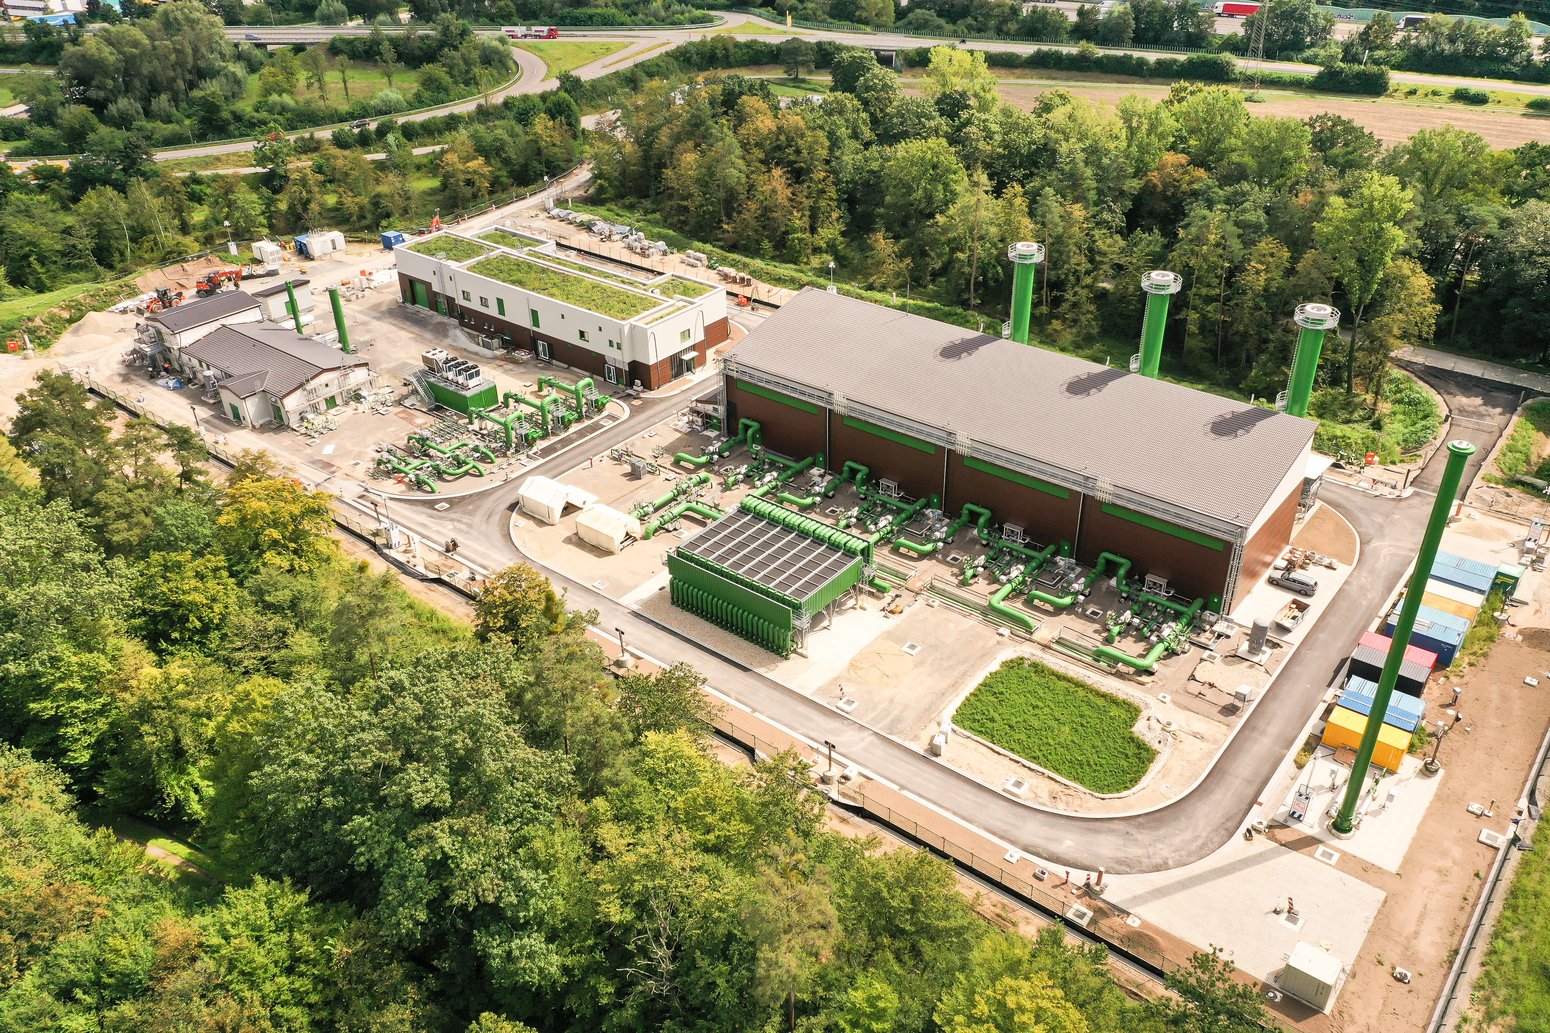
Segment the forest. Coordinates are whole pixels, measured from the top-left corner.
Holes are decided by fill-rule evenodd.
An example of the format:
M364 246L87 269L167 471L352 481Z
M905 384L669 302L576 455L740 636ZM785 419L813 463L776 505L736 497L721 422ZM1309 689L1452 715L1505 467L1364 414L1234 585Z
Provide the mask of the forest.
M1007 311L1006 246L1022 238L1046 242L1035 313L1044 342L1077 350L1106 339L1132 345L1140 319L1139 275L1151 267L1177 270L1187 284L1174 301L1167 357L1173 374L1264 398L1283 388L1293 334L1289 313L1301 301L1331 301L1344 312L1345 347L1327 348L1316 412L1326 418L1380 403L1392 350L1433 341L1505 358L1545 358L1547 343L1538 304L1550 265L1550 149L1538 144L1494 152L1479 135L1455 127L1424 131L1391 148L1347 118L1324 113L1305 120L1252 115L1243 93L1231 86L1176 83L1162 101L1129 95L1105 110L1054 88L1025 112L1002 102L982 56L937 47L910 90L866 51L837 48L828 56L831 89L819 102L779 104L769 83L735 74L705 80L692 91L647 83L622 112L620 134L591 141L597 189L619 211L639 210L692 238L817 271L833 259L845 277L865 286L983 311L999 323Z
M161 4L150 18L102 27L91 33L53 28L54 40L34 30L26 47L57 49L58 75L19 76L14 92L30 106L27 118L0 119L0 140L20 140L9 152L13 156L79 154L102 155L325 125L432 106L475 94L510 79L516 67L504 40L476 36L467 24L445 15L425 31L384 34L379 27L371 36L336 38L331 46L280 48L271 54L247 42L231 43L220 20L198 4Z
M1203 953L1154 1000L1134 1000L1109 980L1101 950L1073 947L1055 930L1032 941L991 927L958 891L951 868L927 854L833 832L792 755L734 768L712 755L700 677L687 667L610 678L586 625L531 568L515 567L489 578L468 626L407 597L391 573L375 573L331 537L330 501L250 453L217 478L193 429L122 419L67 376L42 372L0 446L0 606L11 616L0 632L0 1031L363 1031L405 1033L636 1030L973 1031L1040 1028L1063 1033L1250 1032L1265 1015L1253 987L1232 981L1227 963ZM145 820L178 833L207 868L175 872L110 832Z

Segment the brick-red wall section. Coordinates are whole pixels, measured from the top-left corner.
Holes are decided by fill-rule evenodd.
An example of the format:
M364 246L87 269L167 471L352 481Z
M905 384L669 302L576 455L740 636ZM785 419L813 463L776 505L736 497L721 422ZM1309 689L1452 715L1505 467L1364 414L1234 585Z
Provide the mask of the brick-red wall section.
M1042 546L1063 540L1075 543L1079 528L1080 493L1073 491L1065 500L982 471L971 469L964 465L962 456L955 453L949 457L946 512L956 516L967 502L991 509L996 526L1010 522L1023 526L1030 537Z
M728 339L730 335L729 322L726 316L706 324L703 341L696 348L701 351L702 357L705 348L712 347L721 343Z
M1223 595L1231 562L1232 543L1228 541L1220 552L1103 512L1097 499L1088 499L1083 509L1081 531L1076 554L1079 561L1089 565L1095 563L1099 553L1107 551L1131 559L1136 565L1129 576L1137 580L1147 573L1166 578L1173 590L1190 598Z
M1268 572L1273 564L1284 551L1292 536L1302 487L1298 482L1257 532L1249 540L1245 548L1235 595L1230 606L1236 606Z
M828 457L829 468L839 470L845 461L856 461L869 468L871 483L887 478L898 482L903 493L916 498L942 492L943 486L943 450L939 445L929 454L844 424L844 417L831 411L829 424L832 455Z
M726 391L728 410L727 430L734 432L740 419L750 419L760 423L764 446L780 454L796 458L804 458L826 451L826 410L811 414L740 389L732 377L726 377ZM837 470L840 464L833 462L832 467Z

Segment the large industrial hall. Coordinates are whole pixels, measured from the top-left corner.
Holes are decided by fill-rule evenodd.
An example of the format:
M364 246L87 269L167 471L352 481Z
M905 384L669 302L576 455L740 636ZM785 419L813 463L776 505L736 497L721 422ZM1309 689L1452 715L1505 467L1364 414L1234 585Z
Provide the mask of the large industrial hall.
M1311 454L1315 422L1110 367L816 289L806 289L734 348L724 364L728 428L750 419L760 424L763 446L790 457L824 455L833 470L851 462L867 467L872 483L891 482L906 497L939 496L942 510L955 515L965 504L988 508L1002 530L1043 545L1066 543L1077 561L1092 566L1107 552L1128 557L1139 572L1166 581L1175 594L1212 600L1213 608L1229 612L1265 574L1290 540Z

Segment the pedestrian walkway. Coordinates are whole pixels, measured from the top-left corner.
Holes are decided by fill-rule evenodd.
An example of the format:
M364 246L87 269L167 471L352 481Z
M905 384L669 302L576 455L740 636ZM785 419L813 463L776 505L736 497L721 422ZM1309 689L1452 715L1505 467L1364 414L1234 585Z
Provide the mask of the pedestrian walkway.
M1409 347L1394 353L1393 359L1398 362L1406 362L1461 373L1496 383L1517 387L1523 390L1550 395L1550 376L1513 366L1427 348Z

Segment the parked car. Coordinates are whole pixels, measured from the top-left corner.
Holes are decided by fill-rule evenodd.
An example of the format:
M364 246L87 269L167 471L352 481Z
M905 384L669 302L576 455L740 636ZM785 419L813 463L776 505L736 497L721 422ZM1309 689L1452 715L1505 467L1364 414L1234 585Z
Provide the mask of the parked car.
M1297 570L1286 570L1271 573L1268 580L1272 584L1288 590L1305 597L1311 597L1316 594L1318 587L1318 581L1307 573Z
M350 128L355 129L360 129L365 128L370 124L368 118L360 118L350 123Z

